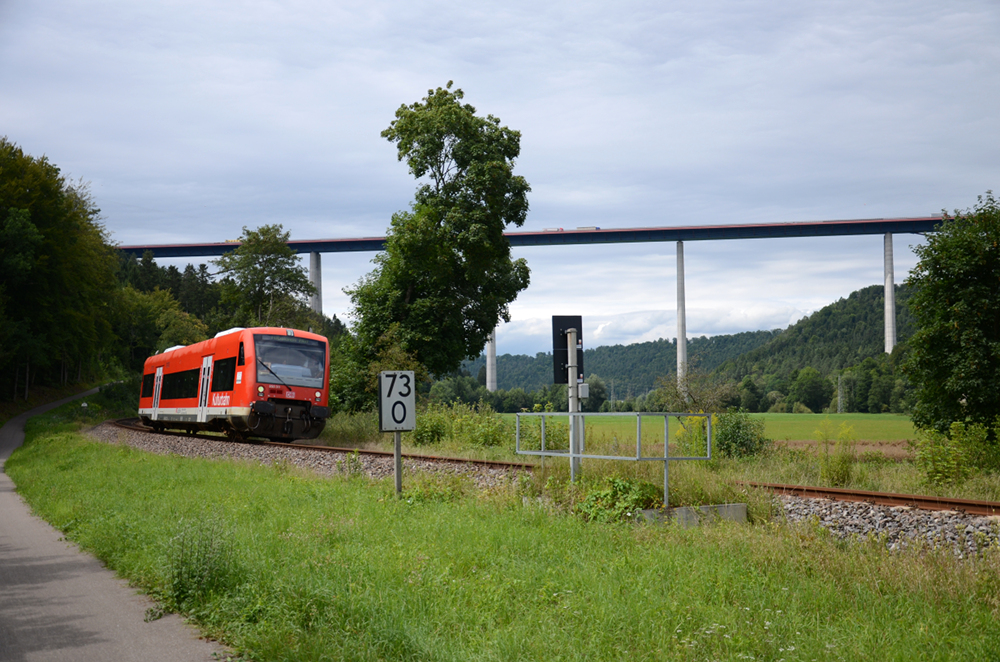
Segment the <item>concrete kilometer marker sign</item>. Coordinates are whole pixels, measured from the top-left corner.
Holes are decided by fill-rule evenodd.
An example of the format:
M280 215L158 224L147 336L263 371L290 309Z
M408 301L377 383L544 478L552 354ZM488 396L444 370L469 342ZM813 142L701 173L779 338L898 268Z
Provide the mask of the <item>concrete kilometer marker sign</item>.
M380 430L384 432L411 431L415 429L415 390L416 386L413 371L385 371L380 373L379 384L379 412Z
M413 431L416 425L415 406L415 393L416 385L413 371L382 371L379 377L379 419L381 432L394 432L394 469L396 494L401 497L402 491L401 431Z

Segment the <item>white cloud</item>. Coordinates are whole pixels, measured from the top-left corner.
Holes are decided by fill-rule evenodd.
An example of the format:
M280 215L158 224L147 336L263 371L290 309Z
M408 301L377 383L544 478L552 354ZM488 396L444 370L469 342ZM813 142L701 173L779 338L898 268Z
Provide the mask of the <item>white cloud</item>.
M280 222L297 238L382 236L393 212L408 207L415 185L391 145L379 136L400 104L417 101L430 88L453 78L476 108L523 132L518 170L534 186L526 229L587 226L623 227L925 215L970 204L987 189L1000 187L1000 41L1000 11L991 0L768 2L524 2L254 2L242 4L57 0L45 3L0 2L0 128L33 155L45 154L67 174L89 180L110 232L121 243L164 243L234 239L244 226ZM832 239L687 243L688 329L695 335L781 326L858 288L882 282L880 237ZM675 335L674 246L642 245L519 250L533 267L532 285L511 307L512 323L500 330L500 343L543 352L549 341L546 321L552 313L583 313L595 341L624 342ZM349 305L341 290L370 269L370 255L328 255L324 257L324 307L342 318ZM913 262L908 238L896 237L897 282Z

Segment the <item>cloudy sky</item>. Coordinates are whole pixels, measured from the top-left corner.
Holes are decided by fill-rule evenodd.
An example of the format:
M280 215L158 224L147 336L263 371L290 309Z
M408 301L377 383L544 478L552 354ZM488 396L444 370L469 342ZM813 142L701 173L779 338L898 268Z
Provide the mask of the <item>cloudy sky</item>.
M626 227L923 216L975 204L977 194L1000 187L1000 7L995 0L819 1L562 2L302 1L281 2L0 0L0 132L34 156L46 155L70 177L88 180L114 241L125 244L219 241L238 237L243 227L280 222L297 239L383 235L393 212L407 208L416 185L381 133L398 107L453 79L470 103L523 133L517 171L532 184L527 228ZM882 281L882 237L688 242L685 247L689 335L705 335L782 327L850 292ZM532 353L549 349L551 314L583 314L588 347L676 336L674 244L520 249L532 269L532 284L511 307L512 321L498 330L498 352ZM349 320L349 301L341 291L371 269L371 253L324 255L324 311ZM915 261L910 248L920 237L895 237L896 281L901 282Z

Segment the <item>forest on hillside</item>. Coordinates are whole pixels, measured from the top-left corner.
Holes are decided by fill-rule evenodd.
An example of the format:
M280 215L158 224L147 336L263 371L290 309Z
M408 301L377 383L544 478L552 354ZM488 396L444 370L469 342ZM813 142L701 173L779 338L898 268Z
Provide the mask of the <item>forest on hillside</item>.
M787 329L693 338L688 340L689 371L715 384L725 406L740 406L749 411L820 411L827 409L862 412L905 411L908 407L909 384L898 369L916 325L907 305L912 293L906 285L896 285L897 348L890 356L884 353L884 287L876 284L859 290L790 325ZM665 404L661 386L672 384L676 374L676 340L658 341L585 349L584 373L597 384L607 407L655 409ZM534 356L503 354L496 359L499 396L485 395L485 356L463 364L462 374L450 377L454 380L467 379L466 383L438 387L438 393L472 402L482 398L507 411L524 403L563 407L553 389L552 354L540 352Z
M655 341L623 345L614 345L585 349L584 364L587 375L596 374L621 398L633 397L655 389L660 379L676 371L676 340L659 339ZM692 338L688 340L689 364L696 370L712 371L724 362L764 345L781 333L777 330L744 332L736 334ZM552 353L542 352L533 356L504 354L497 357L497 387L506 390L517 388L533 391L550 385L553 381ZM481 356L474 360L466 362L462 367L471 375L477 375L485 365L485 357Z

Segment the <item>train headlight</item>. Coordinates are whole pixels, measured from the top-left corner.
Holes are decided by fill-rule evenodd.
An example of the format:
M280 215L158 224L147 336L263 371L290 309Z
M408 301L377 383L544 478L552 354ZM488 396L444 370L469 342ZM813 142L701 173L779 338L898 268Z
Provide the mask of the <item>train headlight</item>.
M259 395L263 395L264 391L264 387L261 385L260 384L257 388L258 393Z
M318 400L321 398L322 394L320 391L316 391L315 394L315 399Z

